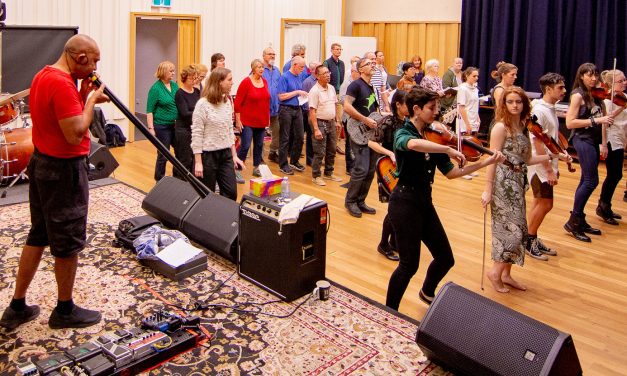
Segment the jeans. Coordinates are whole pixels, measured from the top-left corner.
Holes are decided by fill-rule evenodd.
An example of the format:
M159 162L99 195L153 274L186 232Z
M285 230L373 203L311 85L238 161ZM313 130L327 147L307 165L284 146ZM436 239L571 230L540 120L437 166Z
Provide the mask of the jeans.
M576 150L581 169L581 176L579 184L576 190L573 207L572 214L581 218L584 214L584 209L587 202L599 182L598 170L599 158L599 146L590 140L582 139L576 134L573 139L573 144Z
M191 148L191 130L188 125L187 127L179 121L176 122L175 129L175 138L173 144L175 156L187 170L193 173L193 152ZM173 170L173 176L178 178L184 180L184 175L175 168Z
M356 203L364 203L367 196L374 177L377 157L377 153L373 151L366 145L358 145L351 140L351 149L354 154L355 158L348 189L345 200L345 204Z
M279 146L280 132L279 120L278 114L270 117L270 127L269 125L271 136L272 136L270 145L269 150L270 153L278 153Z
M170 125L154 124L155 135L158 140L169 150L171 146L175 140L175 132L174 125ZM157 158L155 166L155 170L154 177L155 181L159 181L165 174L167 158L158 152Z
M608 155L605 161L607 173L606 178L603 183L600 198L601 201L607 204L611 204L612 197L618 184L622 178L624 151L623 149L611 150L611 146L608 142Z
M237 200L237 190L235 173L231 148L212 151L203 151L202 155L203 175L201 180L210 190L214 191L217 182L220 189L220 195L233 200Z
M265 134L265 128L256 128L247 126L243 126L241 137L241 142L239 151L237 153L239 159L245 161L249 151L251 144L251 140L253 143L253 166L256 167L261 163L263 152L263 146Z
M315 178L321 176L321 166L323 157L325 162L324 173L327 177L333 175L337 141L337 134L334 120L324 120L318 119L317 121L319 130L322 134L322 138L320 141L314 137L312 141L313 145L312 178Z
M309 110L304 110L303 108L302 112L303 120L303 127L305 135L305 150L306 164L312 164L313 162L314 151L313 146L313 128L309 122Z
M279 116L280 135L279 148L279 165L281 169L288 169L288 150L290 150L290 163L293 164L297 163L300 157L302 150L304 133L302 115L302 111L300 107L296 106L292 107L284 105L280 105ZM290 147L290 134L293 134L293 138L291 148Z
M351 172L354 166L354 160L351 147L350 137L347 130L347 121L342 121L343 129L344 127L345 143L345 158L346 170L347 172Z
M431 200L431 188L416 188L404 185L398 185L391 195L388 212L395 233L396 247L400 257L399 264L390 278L387 294L386 305L391 308L397 310L411 279L417 271L419 266L421 247L422 241L434 258L428 267L422 290L427 296L434 296L436 287L454 265L454 259L451 247L446 234Z

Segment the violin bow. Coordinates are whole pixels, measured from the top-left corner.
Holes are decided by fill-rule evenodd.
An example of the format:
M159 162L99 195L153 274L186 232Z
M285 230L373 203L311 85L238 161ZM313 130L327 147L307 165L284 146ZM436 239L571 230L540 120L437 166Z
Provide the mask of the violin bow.
M458 110L458 116L456 116L456 124L457 144L457 149L461 154L462 152L462 142L461 131L461 127L460 127L462 122L457 121L458 118L460 118L459 108ZM463 170L463 166L461 162L459 167Z
M616 68L617 60L615 57L613 63L612 75L612 79L611 96L610 103L611 103L610 107L611 109L610 113L612 113L614 109L614 102L613 104L614 98L614 90L616 74Z

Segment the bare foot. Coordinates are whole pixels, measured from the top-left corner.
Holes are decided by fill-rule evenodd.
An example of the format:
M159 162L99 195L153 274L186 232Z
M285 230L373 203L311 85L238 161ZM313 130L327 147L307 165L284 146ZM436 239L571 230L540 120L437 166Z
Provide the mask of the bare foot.
M507 293L511 290L504 286L503 282L498 275L490 272L489 273L488 271L487 276L496 291L502 293Z
M502 275L500 280L504 283L509 285L519 290L525 291L527 290L526 286L514 280L511 276L512 275Z

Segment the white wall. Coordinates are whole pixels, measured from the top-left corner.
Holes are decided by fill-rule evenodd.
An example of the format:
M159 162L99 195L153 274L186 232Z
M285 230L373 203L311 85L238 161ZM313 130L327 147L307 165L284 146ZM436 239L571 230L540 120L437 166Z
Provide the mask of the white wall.
M392 0L346 0L346 12L345 35L349 36L352 35L352 22L357 21L455 21L461 21L462 0Z
M151 0L6 0L7 14L6 25L31 25L78 26L80 33L88 34L97 41L101 49L101 60L98 69L103 81L123 103L129 105L129 70L130 12L157 12L177 14L201 14L201 61L209 66L211 53L222 52L226 57L226 66L232 70L237 83L249 73L251 59L261 56L261 51L270 44L280 53L280 30L281 18L319 19L326 20L326 35L339 35L341 31L341 0L172 0L172 9L151 8ZM110 105L103 108L108 119L123 117L120 112ZM126 122L121 121L121 128L127 133ZM157 67L135 67L154 71Z

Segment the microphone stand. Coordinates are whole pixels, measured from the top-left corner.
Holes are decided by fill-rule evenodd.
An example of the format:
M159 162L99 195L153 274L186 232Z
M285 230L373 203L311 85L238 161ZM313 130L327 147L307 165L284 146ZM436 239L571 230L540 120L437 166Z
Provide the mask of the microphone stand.
M106 86L104 92L110 99L111 101L135 126L157 149L173 166L177 171L183 175L186 181L189 182L202 199L204 198L212 192L175 157L170 152L154 135L150 133L147 127L134 115L130 111ZM89 78L97 87L101 87L102 83L95 73L93 73Z

